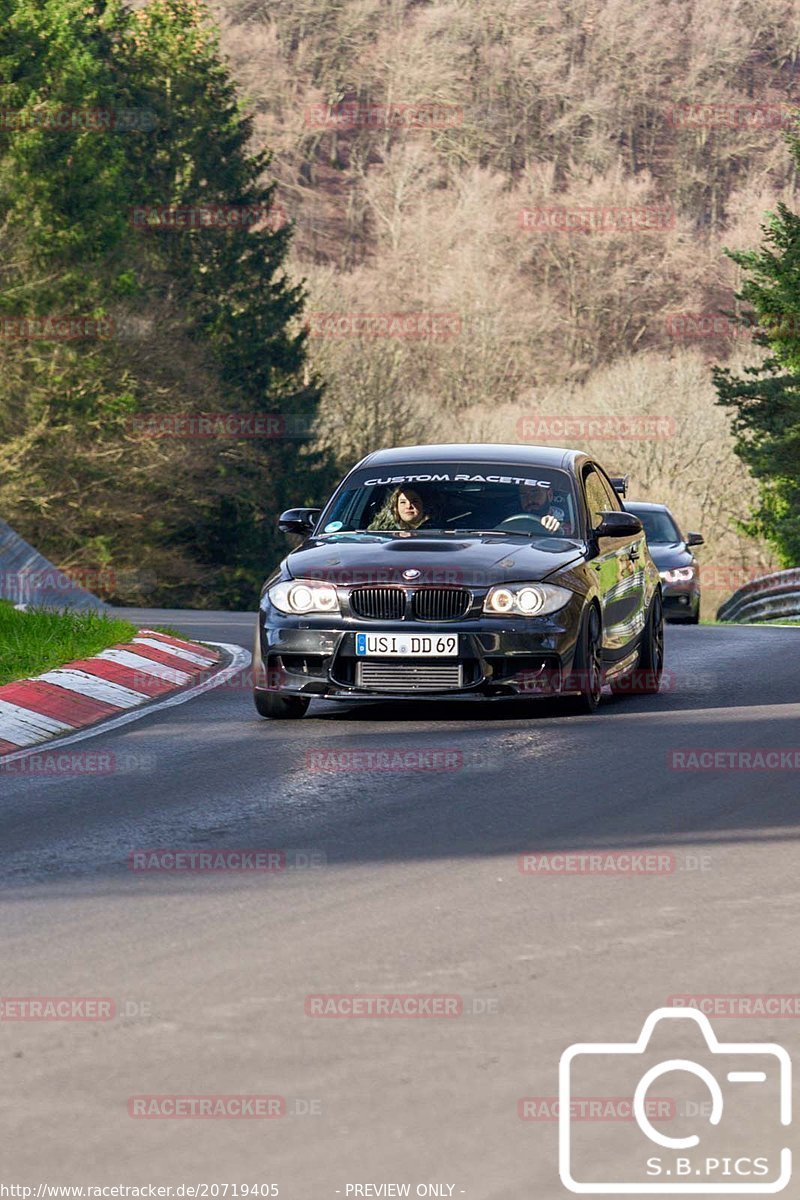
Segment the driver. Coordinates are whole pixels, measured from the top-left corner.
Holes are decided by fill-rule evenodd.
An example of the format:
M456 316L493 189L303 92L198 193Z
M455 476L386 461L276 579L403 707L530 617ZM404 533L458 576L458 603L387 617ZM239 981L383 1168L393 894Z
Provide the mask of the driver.
M519 495L520 505L523 512L537 519L548 532L554 533L561 531L564 514L562 509L553 508L553 486L544 487L519 484Z

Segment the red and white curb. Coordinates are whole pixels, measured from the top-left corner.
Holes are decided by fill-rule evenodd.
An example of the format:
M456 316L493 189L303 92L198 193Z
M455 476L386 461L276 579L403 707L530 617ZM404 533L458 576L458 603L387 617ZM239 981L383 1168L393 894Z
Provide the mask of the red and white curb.
M57 736L61 747L127 723L165 707L180 704L227 681L251 663L250 653L239 646L220 643L201 645L142 628L132 642L112 647L93 657L69 663L36 677L0 686L0 766L30 753L30 749ZM208 676L221 661L224 653L231 661Z

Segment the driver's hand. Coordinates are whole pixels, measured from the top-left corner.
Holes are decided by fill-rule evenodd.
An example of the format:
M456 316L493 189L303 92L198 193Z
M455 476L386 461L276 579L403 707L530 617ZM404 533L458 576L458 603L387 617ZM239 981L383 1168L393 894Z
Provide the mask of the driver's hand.
M560 522L552 515L548 514L540 518L539 519L544 528L550 532L554 532L560 529Z

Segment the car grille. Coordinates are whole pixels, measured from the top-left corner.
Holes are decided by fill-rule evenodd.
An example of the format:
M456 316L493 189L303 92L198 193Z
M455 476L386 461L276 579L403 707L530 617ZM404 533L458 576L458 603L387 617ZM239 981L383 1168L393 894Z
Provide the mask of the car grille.
M405 613L406 599L404 589L397 587L372 587L355 589L350 594L350 607L355 614L363 618L385 620L402 620Z
M428 622L456 620L464 617L470 609L472 598L469 590L461 588L427 587L418 589L410 589L412 596L411 618ZM350 606L353 613L362 618L378 620L403 620L406 615L406 589L401 587L384 586L353 589L350 594Z
M366 661L357 663L356 686L383 692L398 691L402 692L439 691L462 687L463 669L460 663L430 661L423 663Z
M418 620L438 622L463 618L470 608L472 597L468 590L460 588L440 588L432 587L418 590L414 595L413 604L414 615Z

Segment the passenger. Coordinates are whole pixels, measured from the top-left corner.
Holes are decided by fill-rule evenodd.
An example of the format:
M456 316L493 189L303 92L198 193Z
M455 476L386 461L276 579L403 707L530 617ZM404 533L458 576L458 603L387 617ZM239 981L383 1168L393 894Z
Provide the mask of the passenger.
M407 531L414 530L431 523L432 505L426 501L418 490L407 487L397 487L389 496L383 506L368 527L369 531L394 530Z

